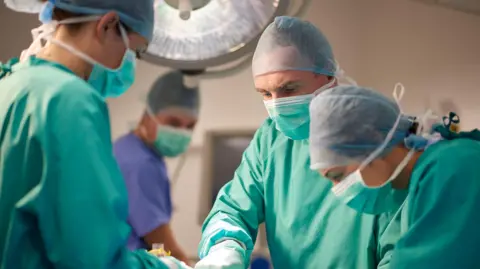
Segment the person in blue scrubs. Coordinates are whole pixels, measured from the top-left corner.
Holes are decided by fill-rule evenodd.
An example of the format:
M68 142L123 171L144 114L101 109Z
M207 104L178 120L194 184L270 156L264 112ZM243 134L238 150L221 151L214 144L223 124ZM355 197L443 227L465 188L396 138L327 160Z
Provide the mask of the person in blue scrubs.
M114 154L124 177L128 189L129 207L129 214L128 221L132 228L132 232L128 240L129 249L152 248L153 244L162 243L167 251L180 260L188 262L187 256L177 243L170 226L172 215L171 187L164 158L176 157L184 153L190 144L192 131L198 119L199 95L197 86L187 87L184 82L184 77L181 72L173 71L161 76L153 85L147 97L146 109L137 127L131 132L118 139L114 145Z
M370 89L352 86L334 88L321 93L313 100L310 108L311 122L310 136L311 168L318 171L335 184L332 190L339 200L359 212L366 213L370 205L382 205L377 208L386 211L396 208L391 195L392 190L408 190L408 196L397 215L401 220L400 230L401 236L394 248L389 268L396 269L428 268L449 269L455 268L468 269L479 268L480 262L479 248L480 234L478 227L480 220L480 131L476 129L469 132L457 132L459 118L454 112L443 118L443 123L427 124L432 115L428 113L420 117L406 116L400 106L401 91L396 95L396 102ZM404 89L401 85L396 89Z

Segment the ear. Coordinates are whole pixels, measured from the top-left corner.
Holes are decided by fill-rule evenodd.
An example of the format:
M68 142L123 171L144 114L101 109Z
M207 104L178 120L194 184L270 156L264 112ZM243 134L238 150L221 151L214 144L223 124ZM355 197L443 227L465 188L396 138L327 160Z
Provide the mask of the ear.
M119 15L115 12L111 11L102 16L100 20L98 21L96 30L98 41L99 39L100 43L104 43L107 39L107 34L108 32L113 30L113 31L117 32L119 20Z

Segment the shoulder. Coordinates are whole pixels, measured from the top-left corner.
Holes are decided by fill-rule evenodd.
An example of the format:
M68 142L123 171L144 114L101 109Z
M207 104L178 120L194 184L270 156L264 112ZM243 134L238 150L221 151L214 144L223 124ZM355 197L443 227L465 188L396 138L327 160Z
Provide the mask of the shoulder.
M80 107L87 108L86 104L96 104L102 107L106 107L106 103L104 99L97 92L93 87L84 80L76 76L63 72L59 70L60 76L55 79L55 83L50 87L48 87L48 91L46 93L51 95L53 101L60 101L66 106L72 106L76 108Z
M115 157L120 166L129 166L142 168L151 170L151 168L156 167L163 168L165 165L163 158L157 154L151 149L139 138L133 133L129 133L119 138L115 141L113 146L114 152Z
M461 139L449 140L444 140L437 143L428 148L423 154L423 165L445 165L463 167L471 165L475 165L476 167L475 161L480 161L480 141L473 140L460 138Z
M145 156L141 156L133 158L122 159L118 162L119 166L123 173L125 178L134 180L140 183L143 182L148 182L152 180L167 179L168 181L168 177L166 167L164 161L160 159L155 159L151 157Z
M141 151L141 143L140 139L136 137L134 133L129 133L120 137L115 140L113 145L114 149L114 153L120 157L122 157L126 155L129 156L134 156L139 154L136 153Z
M86 107L84 102L95 103L106 106L105 101L95 89L83 79L75 75L60 68L50 65L39 65L26 68L12 74L8 79L11 79L13 84L26 90L29 95L38 97L43 102L51 101L46 104L54 104L60 106L64 106L65 109L82 107Z
M480 142L469 139L457 139L453 140L446 140L438 142L427 149L422 155L415 166L412 176L411 188L417 191L423 186L434 184L437 185L439 191L445 188L454 188L471 184L471 187L477 186L480 182L477 177L480 177L480 169L478 169L480 162ZM463 184L458 184L460 180Z

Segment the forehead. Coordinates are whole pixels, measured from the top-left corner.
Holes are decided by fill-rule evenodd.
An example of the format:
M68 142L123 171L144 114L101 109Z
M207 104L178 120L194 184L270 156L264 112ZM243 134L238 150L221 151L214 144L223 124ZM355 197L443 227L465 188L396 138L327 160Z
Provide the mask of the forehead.
M190 122L191 121L196 121L198 118L196 114L195 116L192 112L185 109L179 108L173 107L175 108L170 108L163 110L159 111L155 116L156 118L161 120L166 119L177 119L182 121L186 121Z
M306 71L300 71L289 70L285 71L281 71L267 74L255 77L254 83L256 88L268 91L272 91L281 86L287 83L292 82L304 82L309 81L315 78L315 76L312 72Z

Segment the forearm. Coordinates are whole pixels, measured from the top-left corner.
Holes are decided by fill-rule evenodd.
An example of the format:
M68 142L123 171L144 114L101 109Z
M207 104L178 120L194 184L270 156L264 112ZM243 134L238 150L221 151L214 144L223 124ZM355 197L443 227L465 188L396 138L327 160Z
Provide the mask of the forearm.
M240 244L246 251L248 256L253 249L257 232L258 224L254 229L250 228L239 218L235 216L221 212L213 213L209 216L204 224L202 234L202 239L199 245L199 254L200 258L206 257L211 247L227 239L233 240Z

